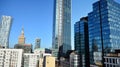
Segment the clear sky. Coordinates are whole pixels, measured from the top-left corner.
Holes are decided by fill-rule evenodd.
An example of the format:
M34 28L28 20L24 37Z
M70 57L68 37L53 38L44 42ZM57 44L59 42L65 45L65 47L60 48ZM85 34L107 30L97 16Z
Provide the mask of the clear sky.
M53 16L53 1L55 0L0 0L0 18L3 15L8 15L13 17L13 22L10 35L10 40L9 45L10 47L14 47L15 44L18 43L18 38L21 32L22 27L24 27L24 30L26 39L26 43L29 44L33 44L34 47L35 43L35 39L37 38L41 38L41 47L46 48L50 48L52 45L52 32ZM72 48L74 48L74 23L80 19L80 17L87 16L88 13L92 11L92 3L96 2L97 1L99 0L72 0L72 27L71 25L72 29ZM118 0L116 1L120 2L120 0Z

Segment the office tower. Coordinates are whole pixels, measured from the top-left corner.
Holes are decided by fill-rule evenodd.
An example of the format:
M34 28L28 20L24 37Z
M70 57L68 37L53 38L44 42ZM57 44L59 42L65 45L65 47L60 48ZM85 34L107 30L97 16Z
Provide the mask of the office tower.
M56 50L54 51L59 51L61 55L64 55L67 51L68 50L72 49L71 48L71 0L54 0L54 15L53 19L54 17L53 22L53 33L52 44L52 48ZM58 54L57 53L59 52L53 52L56 53L56 57Z
M25 44L25 39L24 32L24 28L22 28L21 35L20 35L18 40L18 44Z
M41 41L38 37L35 41L35 49L40 48L40 43Z
M19 49L23 49L24 51L24 53L31 53L32 51L32 44L25 44L25 38L24 33L24 29L22 28L21 34L18 39L18 44L15 44L14 48Z
M22 67L22 63L23 51L22 49L0 49L0 67Z
M78 54L80 58L80 63L79 61L80 67L89 67L90 64L88 58L89 60L89 45L88 32L88 17L83 17L79 20L81 21L76 22L74 26L74 36L75 50L77 54Z
M93 11L88 14L88 19L89 23L88 21L89 31L89 39L90 55L90 63L95 64L96 64L93 59L94 57L93 53L96 52L101 52L101 58L103 58L96 63L99 63L99 65L102 61L103 66L104 58L103 60L104 55L105 55L110 52L114 52L116 49L120 49L120 33L119 35L120 31L120 4L116 2L113 0L102 0L95 2L93 5Z
M24 53L24 67L39 67L39 62L40 54L36 54L28 53Z
M55 67L55 57L49 56L45 56L44 58L43 67Z
M12 17L10 16L2 16L2 20L1 18L2 22L0 24L0 47L3 48L8 48L9 46L9 37L12 23Z

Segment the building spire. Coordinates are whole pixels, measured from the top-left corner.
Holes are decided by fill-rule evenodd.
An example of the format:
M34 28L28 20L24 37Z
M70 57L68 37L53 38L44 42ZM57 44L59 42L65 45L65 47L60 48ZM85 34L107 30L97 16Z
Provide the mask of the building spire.
M22 27L21 35L24 35L24 28Z

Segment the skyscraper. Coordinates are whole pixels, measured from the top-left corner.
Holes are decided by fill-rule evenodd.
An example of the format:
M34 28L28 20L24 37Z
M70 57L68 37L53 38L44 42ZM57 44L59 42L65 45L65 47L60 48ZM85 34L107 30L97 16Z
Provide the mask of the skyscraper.
M93 5L93 11L88 14L88 20L89 34L90 54L91 63L95 63L96 64L93 59L94 55L92 54L95 52L101 52L101 54L100 54L102 59L97 62L97 63L99 62L103 62L104 60L103 58L106 53L113 52L117 49L120 49L120 33L119 35L120 31L120 4L116 2L113 0L102 0L95 2ZM93 49L94 48L96 49Z
M35 41L35 49L40 48L40 39L38 37Z
M53 34L52 43L52 47L54 50L55 48L57 52L59 49L60 54L64 54L68 51L66 50L70 50L71 48L71 0L54 0L54 12L53 27Z
M9 46L9 39L10 31L12 23L12 17L10 16L2 16L2 22L0 24L0 47L4 48L8 48Z
M24 33L24 29L22 27L21 35L20 35L18 40L18 44L25 44L25 38Z
M88 17L84 17L79 20L81 21L76 22L74 26L74 32L75 36L74 36L75 50L76 52L79 56L79 62L80 60L79 65L81 65L77 67L89 67L90 64L88 58L89 60L89 45L88 41L89 43L88 34Z
M24 29L22 28L21 34L18 39L18 44L15 44L14 48L17 49L23 49L24 51L24 53L31 53L32 51L32 44L25 44L25 38L24 33Z

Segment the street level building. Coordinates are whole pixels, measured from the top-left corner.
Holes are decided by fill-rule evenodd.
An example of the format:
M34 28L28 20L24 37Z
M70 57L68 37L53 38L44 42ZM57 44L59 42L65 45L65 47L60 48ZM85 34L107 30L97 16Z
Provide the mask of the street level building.
M49 56L45 56L44 59L44 63L43 67L55 67L55 57Z
M22 67L22 61L23 57L22 59L23 55L23 50L21 49L0 49L0 67Z
M24 53L24 67L38 67L39 65L39 61L40 55L38 54L28 53Z

